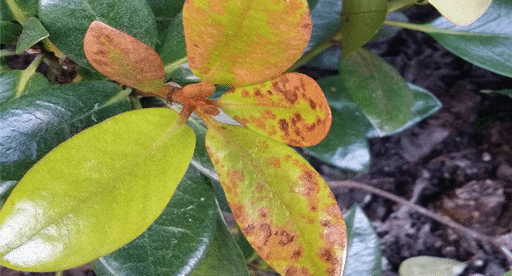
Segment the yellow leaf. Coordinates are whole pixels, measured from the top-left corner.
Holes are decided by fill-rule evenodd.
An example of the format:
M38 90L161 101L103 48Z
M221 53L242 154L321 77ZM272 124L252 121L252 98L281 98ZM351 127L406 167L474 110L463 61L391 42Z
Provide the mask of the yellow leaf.
M183 9L183 23L189 64L193 72L205 82L230 86L244 86L268 80L277 77L290 67L303 53L311 35L312 25L307 0L277 0L265 1L243 0L222 0L218 1L202 0L187 0Z
M217 105L235 120L255 131L281 142L294 146L303 147L315 145L324 139L329 131L332 121L331 111L322 89L311 77L298 73L288 73L270 81L252 86L233 88L225 93L218 101Z

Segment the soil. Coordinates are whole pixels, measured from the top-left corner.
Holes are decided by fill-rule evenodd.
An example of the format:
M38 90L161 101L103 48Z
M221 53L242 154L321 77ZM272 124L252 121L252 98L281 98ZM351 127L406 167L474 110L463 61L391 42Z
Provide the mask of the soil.
M368 48L377 53L396 68L406 80L426 89L438 97L443 106L438 112L411 128L397 135L369 139L372 159L370 169L367 173L350 175L353 179L392 193L437 213L442 214L465 226L488 235L502 235L512 231L512 218L509 214L512 209L512 141L509 137L512 133L512 98L498 94L482 93L486 90L512 89L512 79L495 74L473 65L450 53L426 34L402 29L394 36L383 41L369 44ZM496 248L428 218L395 202L358 190L335 188L334 193L343 210L358 202L372 221L381 240L383 255L383 275L396 275L401 262L410 257L425 255L449 258L470 263L462 275L500 276L511 268L506 256ZM311 162L326 179L334 180L345 179L349 174L332 167L308 156ZM436 11L427 6L410 8L405 13L412 22L424 22L437 16ZM64 272L64 275L94 275L90 265ZM27 273L13 272L0 267L0 275L55 275L52 273ZM332 72L310 72L317 76ZM305 72L311 69L301 68Z

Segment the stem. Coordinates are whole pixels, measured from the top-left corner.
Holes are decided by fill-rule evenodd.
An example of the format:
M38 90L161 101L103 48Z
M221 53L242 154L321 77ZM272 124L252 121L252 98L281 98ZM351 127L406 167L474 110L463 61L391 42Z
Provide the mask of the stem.
M299 67L305 64L310 60L331 46L335 44L337 40L339 40L341 32L341 29L338 29L335 33L322 41L314 47L309 51L304 54L299 60L286 71L289 72L296 70Z
M395 195L380 189L370 186L366 184L349 180L345 180L343 181L337 181L328 183L331 188L338 187L353 189L357 189L365 191L385 198L400 204L405 205L413 210L422 214L440 223L460 231L476 239L490 243L496 246L501 249L502 245L493 237L480 233L472 229L466 227L446 217L433 212Z

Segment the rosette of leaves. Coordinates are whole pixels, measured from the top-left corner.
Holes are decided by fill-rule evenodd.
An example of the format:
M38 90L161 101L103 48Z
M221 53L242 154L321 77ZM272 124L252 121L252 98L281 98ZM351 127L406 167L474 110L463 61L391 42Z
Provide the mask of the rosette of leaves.
M150 94L182 104L181 113L165 108L142 109L117 115L78 134L58 146L33 166L14 189L0 213L0 264L20 270L33 271L54 271L81 265L115 251L138 236L155 221L171 198L193 155L195 144L195 132L185 123L194 112L207 126L205 144L235 219L246 238L260 256L278 272L284 275L342 275L346 256L347 236L342 214L329 188L318 173L288 145L303 147L317 144L327 135L332 121L330 108L319 85L305 74L284 73L302 54L310 37L312 24L306 0L263 2L253 6L252 1L221 1L187 0L183 9L183 24L190 69L203 80L174 91L164 83L164 66L157 53L149 46L128 34L100 21L92 21L83 39L85 56L93 67L111 79ZM243 126L228 125L214 119L222 110ZM207 98L216 91L215 84L230 87L217 101Z

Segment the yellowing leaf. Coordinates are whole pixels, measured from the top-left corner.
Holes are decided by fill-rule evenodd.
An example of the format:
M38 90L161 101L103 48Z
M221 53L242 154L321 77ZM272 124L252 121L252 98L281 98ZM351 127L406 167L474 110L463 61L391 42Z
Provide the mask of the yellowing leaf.
M215 123L215 127L209 126L206 137L206 146L219 177L234 216L241 230L258 254L281 275L341 276L345 261L347 242L346 230L341 212L329 188L318 173L298 154L291 148L281 143L256 133L243 127Z
M276 140L293 146L304 147L318 144L328 134L332 120L330 108L322 90L316 82L308 76L298 73L288 73L270 81L256 85L237 88L233 88L225 93L218 101L218 106L234 119L253 130Z
M100 21L93 21L89 27L84 38L84 50L87 60L100 72L108 77L121 83L135 88L147 93L154 94L165 98L170 89L163 84L164 78L164 66L158 54L149 46L137 39Z
M484 14L492 3L492 0L429 0L430 3L447 19L451 22L456 25L465 26L472 24L474 22Z
M311 35L312 25L307 0L279 0L265 1L243 0L223 0L219 1L201 0L187 0L183 9L183 21L188 60L192 71L206 82L231 86L244 86L268 80L277 77L293 64L303 53Z
M17 270L30 271L55 271L76 267L110 253L136 238L158 217L169 201L188 166L194 150L195 134L188 126L179 123L178 113L167 109L155 108L124 113L113 117L82 132L58 146L36 164L16 186L0 212L0 264Z

